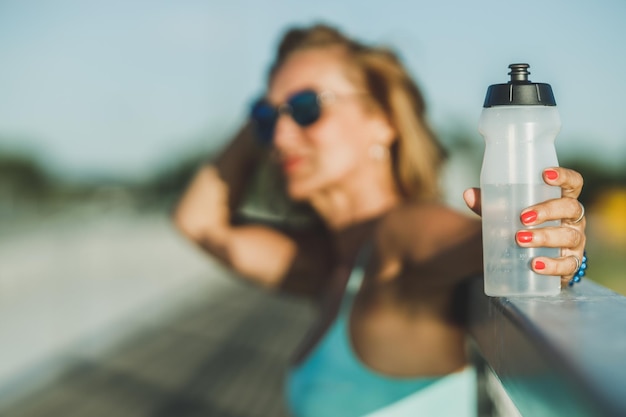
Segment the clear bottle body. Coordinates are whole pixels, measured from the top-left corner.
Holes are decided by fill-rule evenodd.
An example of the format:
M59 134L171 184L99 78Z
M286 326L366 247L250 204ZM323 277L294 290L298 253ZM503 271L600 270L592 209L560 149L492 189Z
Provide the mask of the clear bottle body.
M545 223L534 227L522 225L520 218L521 211L526 207L561 196L561 188L549 186L543 181L542 173L545 168L559 166L554 143L560 128L560 118L556 106L520 106L510 105L484 108L479 123L479 130L485 139L485 150L481 174L481 191L485 293L490 296L530 296L555 295L560 292L560 277L541 275L532 271L530 263L536 256L559 257L560 248L522 248L516 243L515 235L518 230L558 225L558 221Z

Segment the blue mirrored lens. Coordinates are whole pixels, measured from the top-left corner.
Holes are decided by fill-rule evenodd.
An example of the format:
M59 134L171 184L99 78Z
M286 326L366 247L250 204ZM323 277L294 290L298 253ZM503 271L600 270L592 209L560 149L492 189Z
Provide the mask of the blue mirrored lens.
M264 100L259 100L252 107L250 116L255 126L257 134L261 142L267 144L271 143L277 118L277 110Z
M301 126L309 126L319 119L321 112L320 106L318 100L318 96L316 92L311 90L307 90L296 94L289 99L288 104L291 110L291 114L294 120Z

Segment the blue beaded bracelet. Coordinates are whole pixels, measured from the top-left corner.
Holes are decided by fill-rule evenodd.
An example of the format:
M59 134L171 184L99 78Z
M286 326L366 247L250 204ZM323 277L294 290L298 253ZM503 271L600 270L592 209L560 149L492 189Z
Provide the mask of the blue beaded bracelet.
M570 280L568 284L570 287L577 283L581 281L582 277L584 277L586 273L587 265L587 260L586 251L584 251L583 257L580 265L578 269L571 280Z

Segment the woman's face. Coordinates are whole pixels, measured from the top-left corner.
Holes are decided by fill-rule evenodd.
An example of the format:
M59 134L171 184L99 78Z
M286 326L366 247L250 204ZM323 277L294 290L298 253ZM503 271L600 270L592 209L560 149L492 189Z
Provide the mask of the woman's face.
M367 168L371 159L367 154L373 143L389 144L384 142L390 134L383 128L387 125L385 117L366 106L364 91L348 79L344 59L338 51L319 49L295 52L279 69L275 74L270 85L267 98L273 105L283 104L295 93L308 89L318 92L329 92L335 95L336 99L322 104L321 117L311 125L304 127L299 126L289 115L280 115L274 131L273 144L279 156L279 160L287 181L287 190L291 198L298 200L307 200L316 193L332 187L345 185L358 178L359 172Z

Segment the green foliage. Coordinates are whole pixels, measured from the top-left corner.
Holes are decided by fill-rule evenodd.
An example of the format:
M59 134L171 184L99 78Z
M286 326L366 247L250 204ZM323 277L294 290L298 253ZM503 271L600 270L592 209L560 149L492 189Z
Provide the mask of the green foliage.
M196 152L190 154L163 167L157 171L149 180L138 186L136 188L140 189L144 199L150 202L154 202L158 201L170 203L177 198L188 184L201 164L211 159L213 155L207 155L203 153Z
M11 190L11 193L17 196L23 196L28 197L41 196L47 192L51 186L50 178L35 159L29 156L13 154L14 155L5 154L0 156L0 187Z

